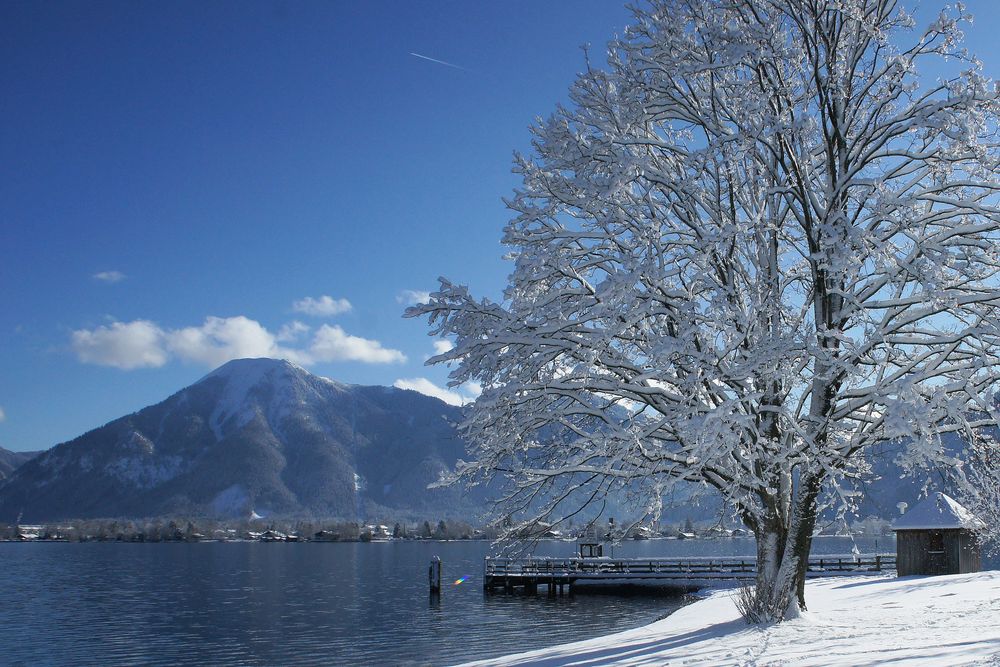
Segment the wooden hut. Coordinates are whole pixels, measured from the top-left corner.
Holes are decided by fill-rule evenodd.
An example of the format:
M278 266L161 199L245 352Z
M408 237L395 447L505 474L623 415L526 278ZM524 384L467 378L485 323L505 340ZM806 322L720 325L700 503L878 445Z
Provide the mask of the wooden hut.
M980 550L976 532L984 527L983 523L958 502L944 493L936 492L895 521L892 526L897 536L897 576L958 574L979 571L981 567Z

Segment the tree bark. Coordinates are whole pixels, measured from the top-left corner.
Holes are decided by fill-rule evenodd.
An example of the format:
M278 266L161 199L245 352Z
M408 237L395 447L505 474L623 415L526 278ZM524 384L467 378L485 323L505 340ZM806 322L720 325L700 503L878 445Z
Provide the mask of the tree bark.
M788 533L785 521L779 510L780 499L775 498L773 503L768 503L769 510L764 518L755 524L755 534L757 550L757 566L756 587L754 593L754 615L746 617L748 621L768 623L783 620L791 593L788 565Z
M757 585L755 593L758 605L759 620L766 622L775 622L783 620L787 614L806 609L805 592L805 583L813 532L816 520L816 501L821 487L822 475L810 474L798 484L797 493L790 499L776 499L766 517L755 524L755 535L757 543ZM786 515L779 511L780 503L791 499Z
M789 544L785 551L789 550L797 557L795 583L796 596L800 610L807 610L804 591L808 562L816 519L816 502L821 486L821 478L817 475L810 475L802 483L799 497L794 505L792 525L789 532Z

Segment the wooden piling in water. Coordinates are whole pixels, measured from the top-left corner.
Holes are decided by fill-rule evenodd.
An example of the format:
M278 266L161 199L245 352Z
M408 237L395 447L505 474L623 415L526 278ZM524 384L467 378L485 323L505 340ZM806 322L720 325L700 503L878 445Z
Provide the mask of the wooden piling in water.
M441 560L438 556L434 556L430 561L429 572L429 584L431 596L439 596L441 592Z

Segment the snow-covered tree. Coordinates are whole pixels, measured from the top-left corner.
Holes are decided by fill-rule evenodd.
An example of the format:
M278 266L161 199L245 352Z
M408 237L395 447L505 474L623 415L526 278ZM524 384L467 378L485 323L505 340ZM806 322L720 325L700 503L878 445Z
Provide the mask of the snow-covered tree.
M509 481L501 506L515 535L535 521L555 525L616 490L644 496L653 517L662 498L680 481L716 489L757 537L758 573L756 596L761 618L778 619L804 605L803 584L818 504L825 492L849 501L849 478L865 472L864 452L881 442L900 442L903 468L961 463L941 442L942 433L975 430L993 422L982 409L997 375L1000 211L997 206L997 95L976 61L961 50L961 14L945 12L925 30L914 31L912 18L891 0L656 0L634 12L634 25L609 45L606 69L589 66L571 88L571 104L534 126L533 155L515 158L524 184L507 204L515 213L503 236L515 264L502 303L474 299L464 287L444 279L429 303L407 310L409 316L427 315L434 335L452 337L456 347L430 361L453 363L452 383L479 381L484 388L465 425L475 458L457 471L466 481L500 477ZM926 59L953 73L932 83L918 76L918 64Z
M1000 447L998 443L996 431L977 432L969 444L966 465L958 485L958 493L965 506L979 519L984 523L985 527L980 533L979 538L986 552L994 556L1000 556ZM995 414L994 419L1000 420Z

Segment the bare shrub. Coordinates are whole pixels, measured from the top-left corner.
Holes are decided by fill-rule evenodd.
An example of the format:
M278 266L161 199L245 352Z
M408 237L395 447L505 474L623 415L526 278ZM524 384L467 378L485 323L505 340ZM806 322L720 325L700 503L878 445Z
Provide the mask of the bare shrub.
M774 596L774 591L762 591L758 594L758 586L751 584L745 584L739 587L734 595L734 602L743 619L749 624L762 624L776 622L782 620L789 608L790 598L787 593Z

